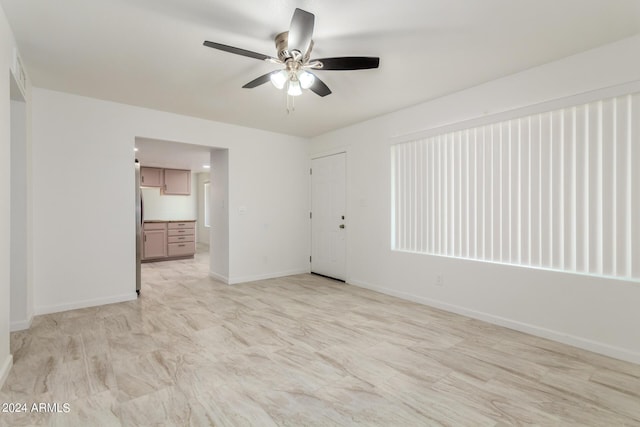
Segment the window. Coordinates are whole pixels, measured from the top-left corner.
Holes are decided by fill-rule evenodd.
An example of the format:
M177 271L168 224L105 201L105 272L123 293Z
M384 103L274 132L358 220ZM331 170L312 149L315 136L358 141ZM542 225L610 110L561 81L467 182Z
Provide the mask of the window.
M443 134L392 146L392 246L394 250L463 258L635 280L640 278L640 167L640 93L605 99L571 107Z
M205 181L204 186L204 226L208 228L209 226L210 228L210 183Z

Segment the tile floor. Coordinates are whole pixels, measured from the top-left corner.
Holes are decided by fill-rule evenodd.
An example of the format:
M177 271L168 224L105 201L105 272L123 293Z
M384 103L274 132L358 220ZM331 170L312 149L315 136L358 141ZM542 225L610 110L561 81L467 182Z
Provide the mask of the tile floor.
M256 425L325 426L340 425L421 426L425 425L486 426L530 424L547 425L640 425L640 367L539 338L315 276L302 275L231 286L207 278L208 254L201 251L194 260L155 263L143 265L144 288L140 300L36 317L30 330L11 334L14 367L0 394L0 403L47 403L69 404L69 413L0 414L0 426L42 425L63 426L213 425L228 426Z

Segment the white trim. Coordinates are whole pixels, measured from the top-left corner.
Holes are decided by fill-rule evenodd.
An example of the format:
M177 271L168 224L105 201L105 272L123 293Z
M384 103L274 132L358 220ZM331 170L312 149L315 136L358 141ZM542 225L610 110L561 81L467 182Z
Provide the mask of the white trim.
M354 280L347 283L356 286L436 308L483 321L554 341L622 360L638 364L640 363L640 353L631 351L627 349L610 345L554 330L548 329L479 311L473 310L439 301L387 288L371 285L364 282Z
M556 273L562 273L566 274L611 280L615 280L620 282L624 282L625 285L640 286L640 279L638 279L627 277L622 277L603 274L591 273L567 270L556 268L513 263L500 261L495 261L487 259L482 259L472 258L442 254L438 254L391 248L390 250L394 252L417 255L438 257L459 260L482 263L485 264L492 264L511 267L548 271Z
M0 389L2 388L8 376L13 365L13 358L11 354L9 354L0 368Z
M86 300L63 304L47 306L36 307L35 314L38 315L54 313L77 309L104 305L123 302L137 300L137 295L134 291L134 293L90 300Z
M30 316L28 319L19 321L12 321L10 324L10 332L14 332L19 331L26 330L30 328L32 323L33 317L34 316Z
M209 276L215 280L223 282L225 284L229 284L229 278L226 276L221 275L212 271L209 271Z
M298 269L296 270L292 270L280 272L273 273L269 273L258 275L237 277L233 277L228 279L227 284L237 284L256 281L276 278L309 273L309 269Z
M313 153L309 155L311 160L330 156L345 153L343 154L347 154L349 150L349 146L342 146L344 147L339 147L331 149L317 153Z
M390 145L394 145L426 138L443 133L447 133L504 121L512 120L517 118L555 110L565 108L576 105L585 104L598 100L611 98L632 93L640 92L640 79L622 84L555 99L519 108L508 110L449 124L401 135L393 136L389 140Z

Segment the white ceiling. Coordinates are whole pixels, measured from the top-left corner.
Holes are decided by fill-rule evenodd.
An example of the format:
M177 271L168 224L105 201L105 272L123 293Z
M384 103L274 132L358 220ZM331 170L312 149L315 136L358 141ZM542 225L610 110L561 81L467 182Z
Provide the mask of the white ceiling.
M134 154L142 166L181 169L188 169L194 172L207 172L211 169L203 167L210 164L210 158L211 148L197 145L144 138L139 137L135 139L135 147L138 151Z
M640 0L289 0L0 0L15 34L24 63L35 86L257 128L303 136L312 136L415 104L639 33L640 29ZM205 39L275 56L274 35L287 29L295 6L316 14L314 57L341 56L379 56L382 64L378 70L317 72L334 93L323 99L309 92L296 99L296 112L287 116L283 94L269 84L251 90L240 86L276 67L270 64L201 46Z

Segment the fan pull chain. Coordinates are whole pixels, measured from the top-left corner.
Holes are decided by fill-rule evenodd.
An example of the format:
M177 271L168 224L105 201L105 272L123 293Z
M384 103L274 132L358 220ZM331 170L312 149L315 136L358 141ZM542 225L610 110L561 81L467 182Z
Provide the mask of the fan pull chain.
M286 94L286 99L287 106L286 111L287 109L287 114L290 114L294 112L295 110L295 97L294 97L290 95Z

